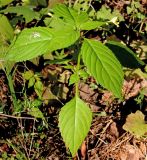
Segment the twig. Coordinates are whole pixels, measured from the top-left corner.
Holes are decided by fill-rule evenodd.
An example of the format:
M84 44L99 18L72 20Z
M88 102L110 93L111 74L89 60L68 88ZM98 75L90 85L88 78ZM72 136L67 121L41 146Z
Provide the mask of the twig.
M8 115L1 113L0 114L0 118L7 118L20 119L25 119L36 120L36 118L30 117L23 117L17 116L19 117L16 116Z
M34 135L35 125L35 121L34 119L33 130L33 134L31 140L31 142L28 155L29 155L29 158L31 153L33 141L34 139Z
M20 120L20 122L18 121L19 124L21 129L21 132L23 140L24 141L20 140L20 142L25 152L28 159L29 160L30 160L30 158L29 154L27 150L25 138L23 130L22 121L22 119L18 119Z

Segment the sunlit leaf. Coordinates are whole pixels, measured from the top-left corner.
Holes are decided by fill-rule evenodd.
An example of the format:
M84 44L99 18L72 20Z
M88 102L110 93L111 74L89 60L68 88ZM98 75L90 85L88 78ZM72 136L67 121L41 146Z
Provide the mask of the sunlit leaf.
M78 13L77 11L72 8L66 6L62 4L60 4L56 5L53 9L53 11L57 17L62 18L63 18L64 21L70 25L76 28L80 28L80 25L85 22L88 21L88 14L86 12L82 12Z
M18 62L18 61L22 61L29 60L43 54L59 49L65 48L70 46L71 45L79 38L80 34L78 31L75 31L70 28L67 28L60 30L51 29L46 27L33 27L35 28L28 29L24 29L20 34L13 46L12 45L6 57L6 60Z
M11 42L14 36L13 28L12 27L10 23L9 22L9 21L6 16L0 14L0 69L3 69L5 67L6 63L4 60L7 50L8 52L9 42Z
M0 14L0 43L2 40L5 44L7 40L8 41L11 41L13 39L14 35L13 29L10 23L9 22L9 21L6 16Z
M120 98L121 96L121 92L123 81L123 72L121 66L119 62L112 52L112 51L100 42L99 42L95 40L85 39L82 46L81 51L83 60L89 72L96 80L99 83L104 87L109 90L113 92L115 96Z
M88 21L80 25L80 29L83 30L90 30L101 27L102 26L107 23L99 21L98 21Z
M95 21L89 20L88 15L87 13L82 11L78 12L79 11L72 9L74 8L67 7L66 5L62 4L57 4L53 9L54 14L52 18L47 18L45 21L46 24L50 27L56 28L60 28L66 26L70 26L74 29L83 30L91 30L99 27L105 24L105 22L97 21Z
M78 149L82 143L86 136L90 128L91 123L92 119L92 114L90 110L86 104L79 98L78 97L74 97L71 101L66 104L61 110L59 116L59 126L61 134L66 145L70 150L72 154L74 157Z

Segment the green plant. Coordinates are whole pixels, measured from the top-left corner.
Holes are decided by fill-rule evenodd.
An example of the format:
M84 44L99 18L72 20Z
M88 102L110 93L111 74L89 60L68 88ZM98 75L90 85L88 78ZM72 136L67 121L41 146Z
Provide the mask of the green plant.
M84 101L80 99L78 87L80 81L83 76L80 75L84 62L84 66L86 69L88 74L94 77L97 83L98 83L103 87L109 90L118 98L122 99L122 93L121 93L123 81L123 73L122 66L126 67L136 68L145 64L137 58L133 51L132 51L125 46L118 42L108 42L106 45L98 41L93 39L85 38L84 32L95 29L97 29L108 24L112 22L104 21L92 20L85 11L78 11L74 9L63 4L58 4L49 13L50 17L46 19L47 23L47 27L34 27L29 29L25 28L10 45L7 51L3 57L3 61L6 63L15 62L19 62L29 60L42 55L65 48L70 49L71 44L74 49L74 54L76 54L77 64L74 70L74 78L70 79L70 84L75 84L76 91L74 97L67 103L63 106L60 112L59 117L59 126L61 134L67 146L70 150L74 157L82 142L86 136L90 128L91 123L92 119L92 113L87 105ZM33 84L40 83L39 79L35 77L34 73L29 72L29 76L26 76L29 81L29 86L32 86ZM126 57L134 64L130 67L127 63L127 67L123 57L119 54L122 50ZM40 88L41 84L39 84L36 91L39 97L41 96L40 91L38 93L38 88ZM117 48L117 50L113 50L113 48Z
M129 3L131 4L127 6L127 13L130 17L132 23L134 23L136 20L138 23L134 28L135 31L138 26L139 26L139 31L140 33L144 33L143 30L147 31L146 18L147 18L146 14L143 13L143 9L144 10L141 4L142 3L136 0L133 0Z

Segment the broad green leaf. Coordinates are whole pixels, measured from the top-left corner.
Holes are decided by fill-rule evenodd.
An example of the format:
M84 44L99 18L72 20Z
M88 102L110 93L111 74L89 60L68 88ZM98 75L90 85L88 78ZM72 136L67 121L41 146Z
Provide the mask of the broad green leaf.
M7 5L13 1L15 0L0 0L0 7L3 6Z
M59 30L52 29L51 32L53 32L53 37L51 41L49 47L51 52L52 51L59 49L62 49L70 46L76 42L74 41L77 41L80 36L80 32L72 29L73 28L67 27L63 28L62 28Z
M144 136L145 134L146 132L147 134L147 123L146 125L144 119L144 115L141 111L137 110L139 111L136 111L136 113L133 113L129 114L126 120L126 122L123 126L123 129L133 134L139 138L140 137Z
M83 30L90 30L101 27L102 25L107 24L105 22L97 21L88 21L86 22L82 24L81 23L80 29Z
M112 52L112 51L100 42L99 42L95 40L85 39L82 46L81 51L82 57L85 64L89 72L96 80L99 83L105 88L113 92L113 93L116 97L121 98L121 92L123 81L123 72L121 66L119 62Z
M112 41L108 41L106 44L107 47L112 50L115 55L120 62L124 67L131 68L138 68L142 66L143 64L144 66L144 62L139 59L133 51L126 46L120 43L121 42Z
M38 13L32 10L34 9L29 6L16 6L14 7L9 7L5 9L0 11L0 13L16 13L18 15L23 15L24 19L25 17L26 23L27 23L33 20L34 19L39 19L39 13Z
M71 101L66 104L65 105L61 110L59 114L59 128L64 141L65 141L66 146L69 147L70 150L72 154L74 157L78 149L82 143L86 136L90 128L91 123L92 119L92 113L89 108L80 98L76 97L74 97Z
M8 20L6 16L2 15L0 15L0 69L3 69L6 63L5 63L4 59L7 51L8 51L9 43L13 39L14 35L13 29Z
M78 12L78 11L73 9L73 8L68 7L63 4L60 4L56 5L53 9L54 15L51 21L50 26L53 27L59 27L63 26L62 27L66 25L69 26L69 25L73 27L75 30L75 28L79 30L79 29L82 30L91 30L101 26L105 24L105 22L95 21L93 21L89 20L88 15L86 12L81 12L83 11ZM47 20L46 23L48 23Z
M55 17L49 18L47 17L44 21L47 27L53 28L57 30L61 30L61 27L63 29L64 28L71 27L69 28L75 29L75 26L70 24L70 23L65 22L63 19L59 18L54 16Z
M13 29L8 20L6 16L0 14L0 41L3 41L5 44L7 41L11 41L13 39L14 35Z
M64 21L70 25L79 29L81 24L87 21L88 21L88 14L85 12L80 12L80 13L75 10L72 8L66 6L66 5L63 4L60 4L56 5L53 9L53 11L55 15L56 16L60 18L63 18Z
M70 46L71 45L79 38L80 34L78 31L75 31L70 28L59 30L52 29L45 27L33 27L35 28L28 29L24 29L20 34L13 46L12 45L6 57L6 60L18 62L18 61L22 61L29 60L36 57L40 55L42 55L48 52L51 52L55 50L65 48Z

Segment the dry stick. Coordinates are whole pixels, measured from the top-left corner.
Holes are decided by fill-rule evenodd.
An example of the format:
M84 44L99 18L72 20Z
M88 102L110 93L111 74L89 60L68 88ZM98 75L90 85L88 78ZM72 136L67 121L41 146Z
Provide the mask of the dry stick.
M29 160L30 160L30 159L27 149L25 139L24 132L23 131L22 120L23 119L18 119L18 122L20 126L21 130L21 134L22 134L23 141L20 140L20 142L22 146L25 151L26 155L28 159ZM20 123L19 121L20 120Z
M33 141L34 139L34 135L35 125L35 121L34 119L33 130L33 134L31 140L31 142L28 155L29 155L29 158L31 153Z
M19 117L5 114L0 113L0 118L9 118L20 119L24 119L37 120L35 118L31 117L20 117L19 115Z

